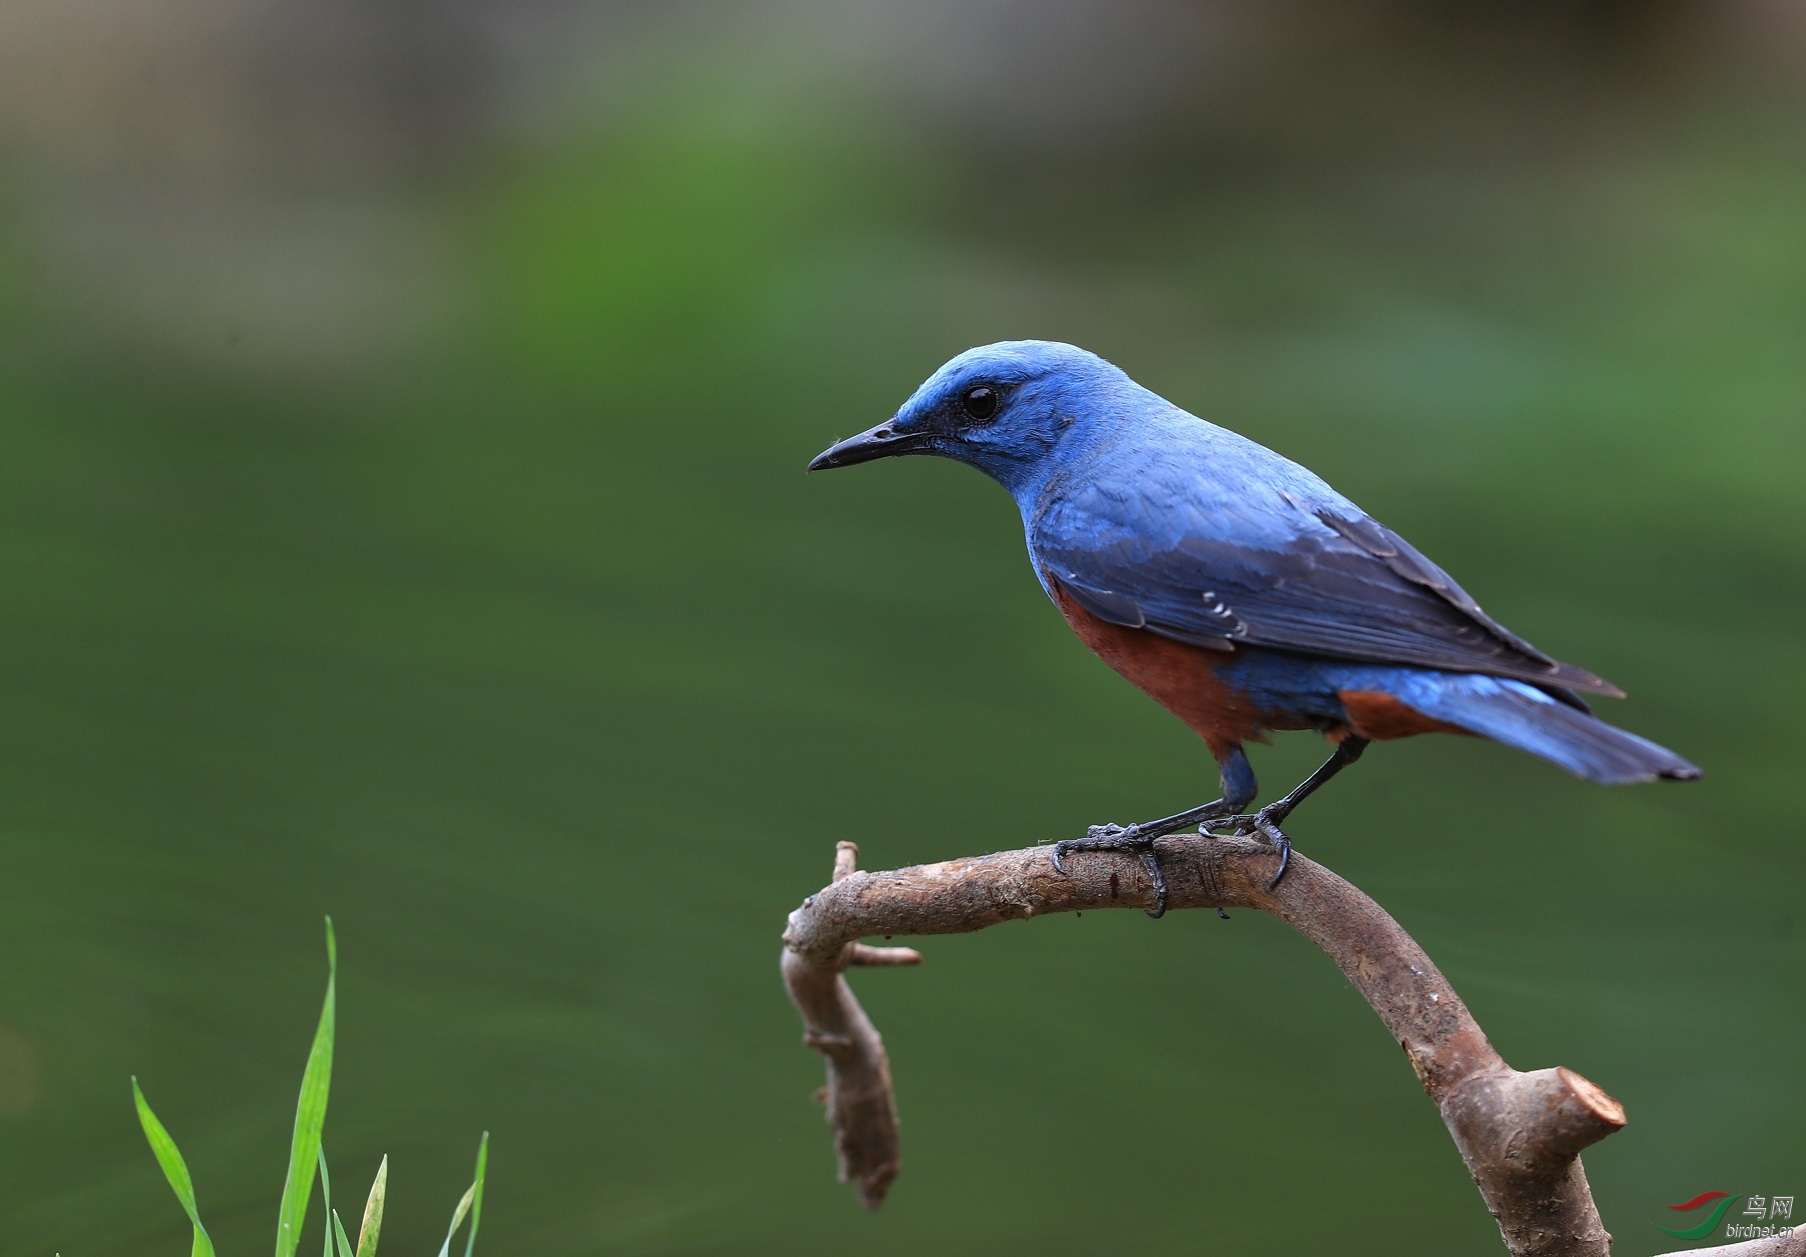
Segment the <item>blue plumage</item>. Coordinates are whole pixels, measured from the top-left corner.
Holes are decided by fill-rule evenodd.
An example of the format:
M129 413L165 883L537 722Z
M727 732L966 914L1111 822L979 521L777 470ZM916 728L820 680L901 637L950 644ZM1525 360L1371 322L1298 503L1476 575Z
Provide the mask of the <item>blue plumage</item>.
M891 423L897 432L917 428L934 435L929 449L985 470L1011 491L1021 511L1037 572L1058 579L1088 611L1112 622L1174 635L1498 673L1612 695L1616 688L1583 670L1560 664L1493 622L1447 574L1305 467L1168 403L1094 355L1067 345L1019 342L969 351L953 360L921 387ZM1007 406L989 423L950 434L937 430L948 403L980 378L1013 382Z
M1162 821L1105 835L1101 844L1172 830L1171 821L1215 818L1247 806L1255 787L1240 745L1272 729L1315 728L1341 744L1337 756L1306 784L1259 814L1260 828L1282 840L1276 821L1373 740L1432 731L1467 732L1506 743L1602 784L1698 776L1698 769L1664 748L1592 717L1580 694L1622 695L1609 681L1544 653L1498 624L1443 570L1310 471L1246 438L1206 422L1147 390L1101 358L1070 345L1023 340L975 348L945 363L887 422L827 450L810 464L812 471L902 454L934 454L970 464L1005 486L1020 509L1031 559L1044 588L1092 650L1199 731L1222 765L1224 799Z
M1531 684L1512 678L1340 661L1255 649L1238 652L1234 660L1217 666L1217 672L1260 709L1299 727L1328 728L1347 718L1340 695L1348 692L1389 694L1426 717L1542 757L1576 775L1603 784L1626 784L1653 779L1667 769L1672 776L1690 767L1663 747L1613 726Z

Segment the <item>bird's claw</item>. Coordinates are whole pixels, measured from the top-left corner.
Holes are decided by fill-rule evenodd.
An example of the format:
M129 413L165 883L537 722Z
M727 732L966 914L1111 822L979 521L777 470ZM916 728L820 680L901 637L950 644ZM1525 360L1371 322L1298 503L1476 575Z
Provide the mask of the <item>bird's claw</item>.
M1268 884L1267 890L1272 891L1276 888L1288 870L1292 846L1290 839L1277 826L1257 823L1257 827L1261 832L1273 845L1279 856L1278 867Z
M1270 806L1255 813L1226 817L1206 827L1213 830L1227 830L1231 836L1251 836L1257 834L1267 840L1279 856L1279 865L1268 885L1268 891L1275 889L1287 872L1292 848L1291 840L1277 824L1289 813Z
M1155 843L1160 834L1144 834L1141 826L1131 825L1126 827L1114 824L1089 826L1084 839L1062 841L1055 844L1050 858L1056 872L1066 875L1064 857L1072 851L1124 851L1139 855L1149 876L1156 899L1156 907L1146 914L1152 919L1160 919L1167 910L1167 885L1157 857Z
M1066 876L1065 856L1076 851L1122 851L1140 855L1155 894L1156 906L1148 915L1157 920L1167 909L1168 889L1155 847L1156 839L1178 828L1179 816L1143 825L1090 825L1085 838L1054 843L1051 855L1054 870ZM1278 824L1288 816L1292 805L1285 800L1256 812L1206 820L1198 827L1201 835L1222 829L1235 836L1259 835L1267 840L1279 857L1279 865L1268 885L1268 891L1275 889L1288 870L1292 844Z

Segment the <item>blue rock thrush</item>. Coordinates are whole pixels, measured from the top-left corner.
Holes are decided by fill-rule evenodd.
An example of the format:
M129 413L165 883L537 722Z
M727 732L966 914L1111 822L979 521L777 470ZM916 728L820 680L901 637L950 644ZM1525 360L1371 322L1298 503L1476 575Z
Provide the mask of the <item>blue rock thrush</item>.
M1699 769L1661 746L1596 719L1580 694L1623 696L1615 686L1582 668L1557 661L1497 623L1437 565L1307 469L1165 401L1089 351L1058 343L1021 340L961 353L930 377L891 419L827 449L808 465L813 472L899 455L933 454L970 464L1008 489L1021 511L1031 561L1045 591L1086 646L1199 734L1220 766L1221 798L1181 813L1138 825L1092 827L1088 837L1055 845L1055 866L1075 851L1118 850L1140 854L1156 887L1158 917L1167 899L1153 840L1193 824L1265 835L1281 855L1274 884L1284 873L1291 846L1280 825L1298 804L1377 741L1437 731L1481 736L1530 752L1596 783L1696 779ZM1274 730L1312 730L1336 745L1329 760L1289 794L1250 814L1258 783L1242 747Z

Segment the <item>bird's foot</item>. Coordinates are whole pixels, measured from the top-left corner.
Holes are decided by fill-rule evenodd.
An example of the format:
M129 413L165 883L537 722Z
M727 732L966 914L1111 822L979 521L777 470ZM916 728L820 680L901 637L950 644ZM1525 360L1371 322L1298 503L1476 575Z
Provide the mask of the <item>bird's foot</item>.
M1279 865L1268 885L1269 891L1277 887L1287 871L1292 850L1291 840L1278 825L1292 809L1276 802L1254 813L1225 817L1206 826L1207 830L1225 830L1232 836L1247 836L1258 835L1268 840L1279 857Z
M1088 827L1087 838L1061 841L1053 845L1052 862L1056 871L1065 875L1064 857L1074 852L1121 851L1140 855L1155 892L1156 907L1145 915L1157 920L1167 911L1167 887L1155 846L1156 841L1167 832L1137 825L1123 826L1107 824Z

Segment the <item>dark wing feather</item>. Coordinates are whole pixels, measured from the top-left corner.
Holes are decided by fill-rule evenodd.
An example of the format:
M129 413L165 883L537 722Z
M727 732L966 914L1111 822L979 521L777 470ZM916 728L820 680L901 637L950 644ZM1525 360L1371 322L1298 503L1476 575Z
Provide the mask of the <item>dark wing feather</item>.
M1131 529L1118 530L1097 519L1079 535L1036 535L1034 548L1047 570L1088 610L1106 620L1219 650L1241 642L1332 656L1492 674L1529 681L1572 703L1580 704L1572 689L1620 697L1618 688L1582 668L1556 661L1492 620L1449 576L1395 533L1366 516L1300 508L1301 522L1314 522L1278 546L1254 545L1193 533L1156 548Z
M1394 531L1365 515L1351 518L1320 510L1314 513L1319 520L1371 555L1382 560L1398 576L1431 590L1506 646L1534 660L1553 665L1556 661L1485 614L1480 605L1441 569Z

